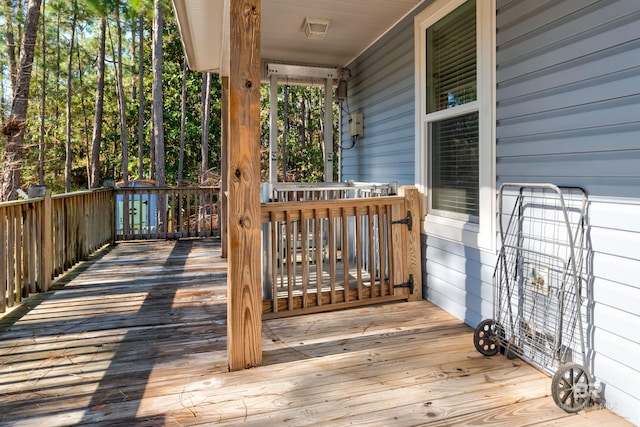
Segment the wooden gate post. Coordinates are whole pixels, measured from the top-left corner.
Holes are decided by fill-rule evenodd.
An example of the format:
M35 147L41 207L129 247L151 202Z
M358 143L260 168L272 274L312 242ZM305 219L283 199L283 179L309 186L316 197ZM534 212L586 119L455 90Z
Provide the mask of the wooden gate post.
M422 262L420 234L421 217L420 206L420 197L418 189L413 186L403 186L399 188L399 195L405 197L405 205L407 210L412 212L413 224L412 230L408 231L406 244L407 264L408 274L412 275L414 282L414 290L413 294L409 296L409 301L418 301L422 299Z
M261 19L260 0L230 0L230 14L229 113L228 225L228 282L227 345L229 369L233 371L248 368L262 364L262 327L261 248L260 167L260 31Z

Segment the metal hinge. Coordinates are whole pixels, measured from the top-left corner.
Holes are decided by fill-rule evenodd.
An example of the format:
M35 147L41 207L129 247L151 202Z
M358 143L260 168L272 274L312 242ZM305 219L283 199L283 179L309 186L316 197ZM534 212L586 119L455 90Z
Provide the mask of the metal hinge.
M414 292L414 279L412 274L410 274L409 277L408 281L397 285L394 285L393 288L408 288L410 291L411 296Z
M406 218L399 220L392 221L391 224L406 224L408 227L408 231L412 231L413 222L412 217L411 211L407 211L407 215Z

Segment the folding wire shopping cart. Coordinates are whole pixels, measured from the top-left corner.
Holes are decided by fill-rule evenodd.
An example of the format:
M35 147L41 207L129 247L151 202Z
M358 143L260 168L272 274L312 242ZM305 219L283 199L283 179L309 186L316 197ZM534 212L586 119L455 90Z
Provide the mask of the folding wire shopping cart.
M553 376L551 392L555 403L567 412L579 412L595 397L592 379L586 366L581 290L583 286L584 274L586 192L579 188L558 187L552 184L529 184L505 183L500 188L498 198L499 227L502 244L494 273L494 318L481 321L474 333L474 345L481 354L490 356L501 352L510 358L519 357Z

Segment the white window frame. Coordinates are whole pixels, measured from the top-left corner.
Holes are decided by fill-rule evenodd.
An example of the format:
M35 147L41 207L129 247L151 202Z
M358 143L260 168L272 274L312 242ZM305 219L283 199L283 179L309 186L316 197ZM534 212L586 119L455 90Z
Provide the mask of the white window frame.
M421 193L422 209L424 214L422 228L424 234L462 243L468 246L494 251L496 246L495 223L496 210L495 205L495 71L495 50L496 43L495 0L476 0L477 70L477 100L457 107L456 114L479 111L479 213L478 222L473 222L431 209L430 178L430 146L429 123L441 119L447 114L446 110L427 114L426 107L426 42L426 30L431 26L463 4L467 0L436 0L414 18L416 128L415 132L416 172L416 184Z

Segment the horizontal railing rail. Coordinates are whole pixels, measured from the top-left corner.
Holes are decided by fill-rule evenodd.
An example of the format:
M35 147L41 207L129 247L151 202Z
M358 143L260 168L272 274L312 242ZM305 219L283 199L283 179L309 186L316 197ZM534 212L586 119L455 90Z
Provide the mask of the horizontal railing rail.
M290 182L281 182L273 184L262 184L267 191L271 190L272 197L269 197L270 201L276 202L295 201L322 200L375 197L397 195L397 183L376 183L354 182L350 181L348 182L312 183Z
M116 217L115 215L116 240L132 240L173 239L191 237L220 237L219 204L220 200L219 187L207 187L144 187L116 188L115 193Z

